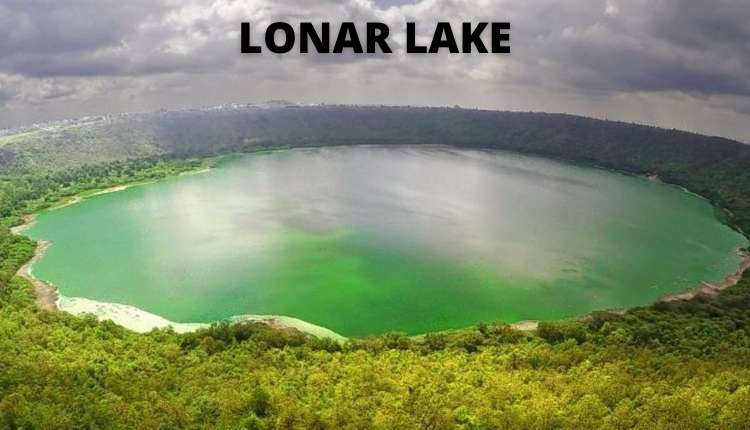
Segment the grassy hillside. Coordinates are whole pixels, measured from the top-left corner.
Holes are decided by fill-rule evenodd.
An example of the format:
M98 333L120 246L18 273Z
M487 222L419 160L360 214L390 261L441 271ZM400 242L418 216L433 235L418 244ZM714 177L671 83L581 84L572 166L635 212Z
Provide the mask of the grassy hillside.
M329 428L434 429L675 428L750 429L750 277L715 297L635 309L623 315L599 312L583 320L542 324L536 334L519 333L502 324L483 324L472 329L413 338L392 334L340 344L253 324L221 325L184 336L167 331L137 335L113 324L36 309L29 285L13 274L32 255L34 244L26 238L10 235L7 227L27 213L83 190L135 180L158 178L203 165L206 155L268 147L363 143L436 143L515 150L638 173L651 173L700 193L732 212L729 223L750 232L750 148L737 142L673 131L559 115L414 108L284 107L270 109L244 108L147 114L69 124L0 138L0 211L5 227L0 228L0 428Z

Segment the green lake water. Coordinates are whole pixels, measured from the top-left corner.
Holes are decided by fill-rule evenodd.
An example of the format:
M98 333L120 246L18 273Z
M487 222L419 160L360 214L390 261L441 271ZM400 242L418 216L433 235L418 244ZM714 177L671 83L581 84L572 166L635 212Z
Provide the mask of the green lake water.
M691 288L702 280L717 280L738 269L737 248L748 244L742 236L717 221L712 207L704 200L671 186L600 170L508 153L429 147L342 147L272 152L235 158L204 174L184 176L87 199L81 203L41 213L29 236L53 242L42 259L33 266L33 274L56 285L64 297L82 297L101 302L127 304L176 322L209 322L244 314L269 314L295 317L349 336L398 331L414 334L467 326L482 321L546 320L580 315L596 309L629 307L647 304L670 292Z

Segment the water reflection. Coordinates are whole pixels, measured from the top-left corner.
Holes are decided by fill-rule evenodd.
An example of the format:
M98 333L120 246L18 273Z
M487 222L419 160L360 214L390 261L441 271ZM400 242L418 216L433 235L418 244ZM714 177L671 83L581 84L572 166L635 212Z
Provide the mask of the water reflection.
M133 305L178 322L204 322L246 313L291 315L351 336L399 329L411 333L465 326L479 321L557 318L579 314L592 309L640 305L674 289L690 287L700 280L716 278L735 269L734 248L744 245L744 238L717 223L707 202L665 186L612 173L507 153L432 147L346 147L274 152L239 158L205 175L187 176L100 197L43 215L31 234L55 243L35 269L36 275L54 282L65 295Z

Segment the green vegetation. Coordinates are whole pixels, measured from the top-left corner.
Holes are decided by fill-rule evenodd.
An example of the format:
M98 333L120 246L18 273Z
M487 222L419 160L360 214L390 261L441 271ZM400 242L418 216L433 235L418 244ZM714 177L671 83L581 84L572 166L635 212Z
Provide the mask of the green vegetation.
M114 161L109 163L90 166L85 166L63 170L54 170L36 171L0 176L0 224L6 227L19 224L22 216L64 203L75 196L85 197L112 186L148 182L213 165L218 159L212 158L199 160L193 159L166 160L161 158L144 158L135 160Z
M5 174L0 181L0 213L6 222L0 233L0 428L418 428L508 429L601 428L745 429L750 427L750 277L719 295L631 310L623 315L600 311L582 320L542 324L536 334L521 333L499 324L482 324L471 330L430 334L415 339L394 333L340 344L255 324L221 325L182 336L165 330L138 335L113 324L36 309L29 284L13 274L32 254L33 242L10 234L6 226L19 222L19 217L83 190L157 178L200 165L184 157L274 146L375 141L387 143L439 143L515 150L568 159L634 173L650 173L704 195L731 213L726 222L750 232L750 149L740 143L671 131L564 116L453 110L336 107L332 108L296 108L243 112L186 112L124 119L101 125L102 130L116 123L136 139L160 125L159 158L113 144L97 147L98 137L89 141L97 149L80 155L88 161L67 163L78 155L74 135L51 146L35 133L29 147L15 141L0 148ZM72 150L67 159L56 154ZM402 134L398 142L387 137Z

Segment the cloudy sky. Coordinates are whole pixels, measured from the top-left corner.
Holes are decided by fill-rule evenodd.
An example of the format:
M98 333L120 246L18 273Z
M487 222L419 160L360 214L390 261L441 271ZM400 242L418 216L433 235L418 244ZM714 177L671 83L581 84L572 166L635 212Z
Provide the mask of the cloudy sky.
M284 99L302 102L437 105L456 105L496 109L564 112L671 127L736 138L750 143L750 8L745 0L328 0L0 0L0 127L97 114ZM379 21L389 24L394 55L240 55L239 48L240 21L252 21L255 41L271 21L330 21L336 30L340 21ZM436 21L511 21L511 55L422 55L402 53L406 21L417 21L420 36L429 36Z

